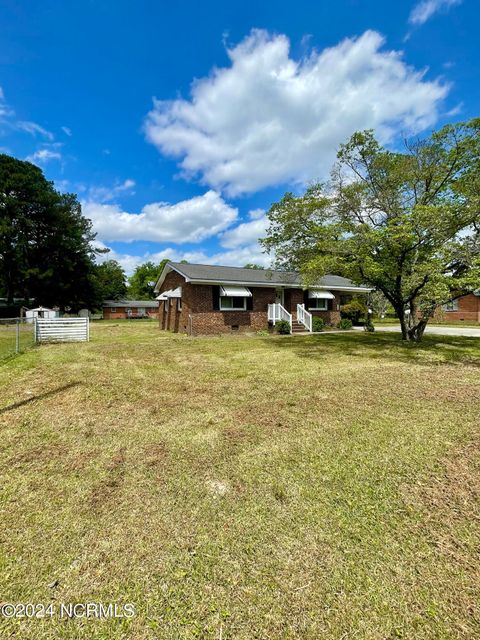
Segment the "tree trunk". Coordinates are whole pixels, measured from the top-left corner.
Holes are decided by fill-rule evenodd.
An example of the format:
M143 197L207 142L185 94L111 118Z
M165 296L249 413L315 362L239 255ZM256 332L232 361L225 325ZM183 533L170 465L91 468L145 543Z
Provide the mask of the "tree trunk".
M428 319L421 319L414 325L408 330L408 338L410 341L419 342L421 341L424 333L424 331L427 325Z
M405 313L405 311L403 305L400 307L395 308L395 310L400 321L401 330L402 334L402 339L407 341L408 340L409 340L407 323L407 319Z

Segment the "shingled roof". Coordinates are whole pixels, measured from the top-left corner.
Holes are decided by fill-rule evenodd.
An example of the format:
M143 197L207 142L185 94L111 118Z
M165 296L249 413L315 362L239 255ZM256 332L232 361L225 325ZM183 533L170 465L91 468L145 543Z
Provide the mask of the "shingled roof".
M268 269L252 269L235 267L171 262L167 262L156 286L156 291L160 287L166 274L173 269L185 277L187 281L194 283L210 283L214 284L229 283L236 283L257 286L272 286L302 287L302 278L298 272L281 271ZM314 284L323 288L357 289L370 290L365 287L358 287L349 279L334 275L326 275Z

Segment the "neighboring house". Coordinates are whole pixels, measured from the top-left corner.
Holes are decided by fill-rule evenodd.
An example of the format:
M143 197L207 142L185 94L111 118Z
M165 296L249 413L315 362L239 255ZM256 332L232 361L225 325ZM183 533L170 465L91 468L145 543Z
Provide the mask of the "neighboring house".
M436 311L435 316L436 320L448 322L449 321L457 321L480 322L480 289L474 292L458 298L444 305Z
M114 301L104 301L102 306L103 308L103 319L148 318L157 318L158 312L158 302L150 300L118 300Z
M156 284L155 290L158 294L160 328L192 335L227 333L238 331L256 331L264 329L281 319L288 320L292 330L311 330L311 320L313 315L322 317L327 323L334 324L340 320L340 306L349 301L353 294L367 294L370 288L356 286L349 280L339 276L327 275L314 286L304 291L299 273L167 262Z

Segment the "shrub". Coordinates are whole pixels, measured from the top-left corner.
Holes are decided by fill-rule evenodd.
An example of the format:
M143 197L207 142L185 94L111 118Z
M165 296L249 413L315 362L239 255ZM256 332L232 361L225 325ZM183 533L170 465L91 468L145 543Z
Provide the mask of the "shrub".
M290 332L290 325L288 321L284 320L279 320L275 325L275 329L277 333L282 334L289 334Z
M367 321L364 326L364 331L369 332L374 332L375 330L375 328L370 315L368 315Z
M349 319L354 324L358 323L361 317L365 317L367 314L367 308L364 302L357 300L353 300L342 307L341 312L341 317L345 319Z
M325 321L320 317L313 316L312 321L312 331L314 332L318 332L323 331L323 330L325 326Z
M256 332L256 335L261 336L267 336L269 335L269 331L265 329L261 329Z
M352 322L350 319L344 318L340 320L338 327L343 330L347 330L352 328Z

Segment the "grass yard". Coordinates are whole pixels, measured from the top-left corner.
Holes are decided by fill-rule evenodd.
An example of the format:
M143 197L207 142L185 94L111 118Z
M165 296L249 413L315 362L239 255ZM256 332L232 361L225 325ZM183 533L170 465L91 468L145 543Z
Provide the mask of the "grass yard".
M0 637L25 640L62 639L232 639L443 639L480 637L480 340L428 336L420 347L402 345L397 335L353 333L298 337L190 338L162 333L151 323L105 323L92 325L91 343L41 346L0 365L0 464L1 510L0 599L7 602L135 604L136 615L129 619L0 619Z
M0 361L15 354L16 350L16 337L17 327L14 321L8 320L0 319ZM18 344L19 351L23 351L30 347L34 344L34 327L33 323L28 323L24 321L19 325Z

